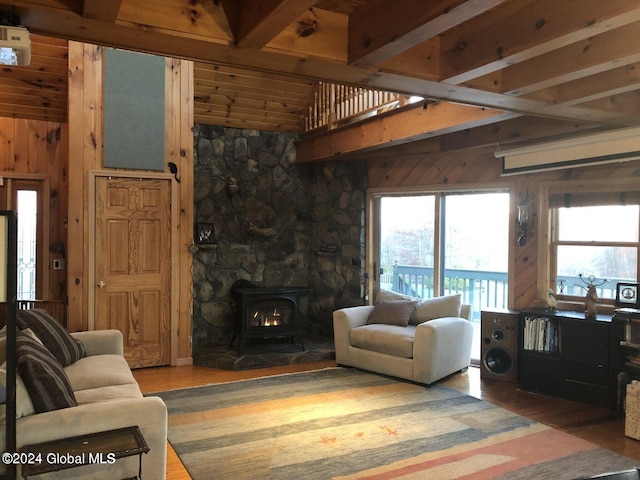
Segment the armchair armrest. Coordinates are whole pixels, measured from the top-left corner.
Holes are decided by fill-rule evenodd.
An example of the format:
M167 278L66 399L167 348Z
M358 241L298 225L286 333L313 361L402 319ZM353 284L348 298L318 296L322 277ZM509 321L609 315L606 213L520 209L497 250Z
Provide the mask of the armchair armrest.
M414 341L414 380L422 383L429 384L439 379L469 366L473 339L473 325L469 320L459 317L445 317L425 322L417 326Z
M123 334L118 330L98 330L78 332L71 333L71 336L82 342L85 348L87 356L106 354L114 354L123 355Z
M365 325L370 313L374 307L368 306L357 306L340 309L333 312L334 339L336 355L336 361L338 364L349 365L348 353L348 349L350 345L350 331L354 328Z

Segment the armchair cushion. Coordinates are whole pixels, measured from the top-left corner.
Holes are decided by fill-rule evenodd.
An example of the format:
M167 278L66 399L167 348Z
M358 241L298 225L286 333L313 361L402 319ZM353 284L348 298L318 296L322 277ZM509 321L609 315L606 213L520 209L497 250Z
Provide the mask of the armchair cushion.
M454 294L426 299L419 302L416 307L411 318L410 323L416 325L434 319L446 317L460 317L462 301L462 296L459 294Z
M17 323L20 330L30 328L36 335L43 344L63 367L70 365L86 355L82 342L75 339L47 312L41 309L17 310Z
M381 324L396 325L404 327L408 325L410 317L418 301L410 300L378 300L374 308L367 319L367 324Z
M406 326L373 324L359 327L352 329L350 335L350 341L352 346L363 349L405 358L412 358L415 330L416 326Z
M417 325L423 322L443 317L457 317L461 316L462 306L462 294L454 294L424 299L412 297L403 294L388 290L381 290L377 293L376 300L376 305L382 301L416 301L417 303L409 319L409 324L413 325Z
M46 348L35 340L23 333L18 333L16 339L17 371L23 381L33 403L36 412L43 412L76 406L76 399L66 374L60 364Z

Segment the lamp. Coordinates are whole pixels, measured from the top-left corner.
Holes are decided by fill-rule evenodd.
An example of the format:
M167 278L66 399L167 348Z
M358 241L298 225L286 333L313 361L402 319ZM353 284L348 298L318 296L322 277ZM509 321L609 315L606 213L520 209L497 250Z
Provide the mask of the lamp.
M516 223L518 227L518 231L517 244L521 246L526 245L526 238L532 235L529 223L531 215L531 206L534 198L533 194L527 192L519 195L517 207L517 212Z
M16 320L17 261L17 219L13 211L0 211L0 303L5 305L7 334L6 347L6 386L5 395L6 413L5 417L6 425L6 452L16 452ZM16 479L16 465L7 463L7 473L6 478Z

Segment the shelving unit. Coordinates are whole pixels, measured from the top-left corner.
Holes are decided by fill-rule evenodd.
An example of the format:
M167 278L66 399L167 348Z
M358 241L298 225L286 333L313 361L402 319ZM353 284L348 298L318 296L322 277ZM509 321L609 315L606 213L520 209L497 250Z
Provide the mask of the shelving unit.
M520 336L518 349L519 355L519 382L523 389L599 406L615 408L617 387L616 370L612 361L612 320L610 316L600 315L594 320L585 320L583 312L531 310L521 313L519 321Z

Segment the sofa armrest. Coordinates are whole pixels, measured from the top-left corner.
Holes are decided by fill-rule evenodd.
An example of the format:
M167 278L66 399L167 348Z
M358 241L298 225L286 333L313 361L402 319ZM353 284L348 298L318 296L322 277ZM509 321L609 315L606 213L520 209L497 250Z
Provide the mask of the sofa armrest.
M446 376L469 366L473 339L473 325L469 320L459 317L445 317L425 322L417 326L414 341L414 380L422 383L429 384Z
M150 449L149 454L142 455L144 478L165 478L167 430L167 408L161 398L152 396L92 403L23 417L17 421L17 447L82 435L137 425Z
M113 329L109 330L96 330L70 333L74 338L81 341L84 345L87 356L106 354L114 354L123 355L123 334L118 330Z
M372 306L356 306L337 310L333 312L334 341L336 354L336 363L344 365L350 365L348 355L348 349L350 345L350 331L354 328L365 325L370 313L374 307Z

